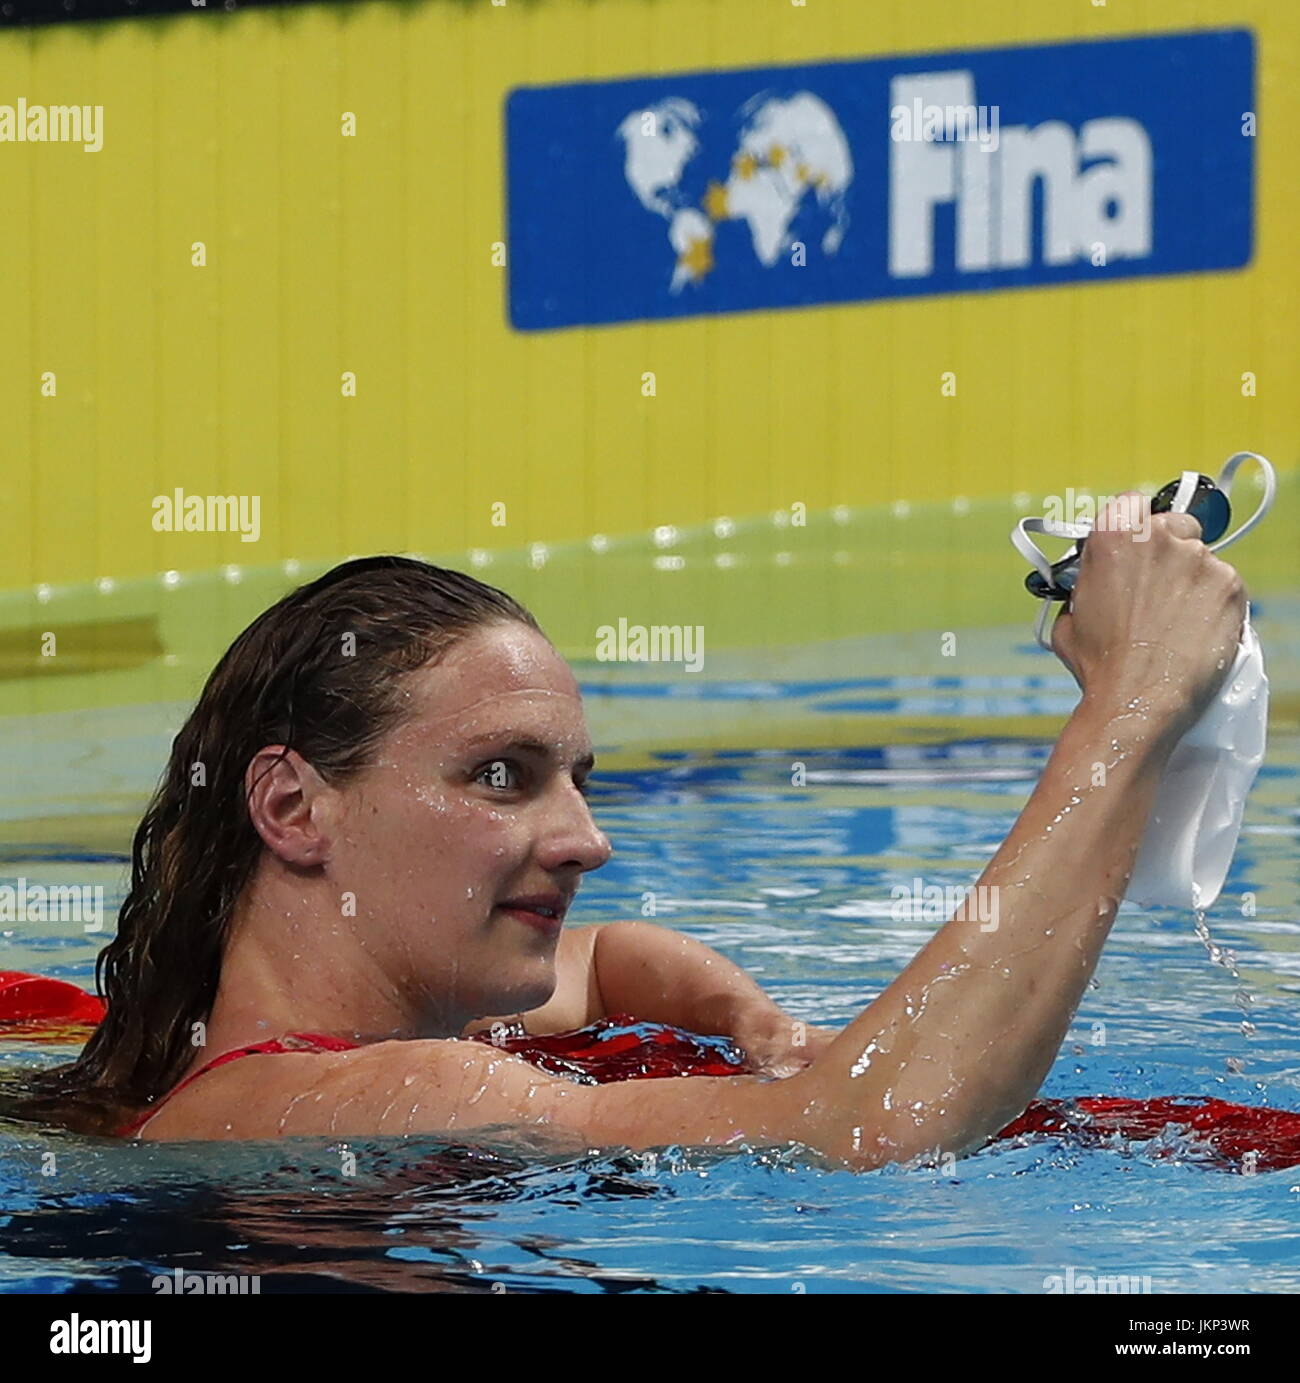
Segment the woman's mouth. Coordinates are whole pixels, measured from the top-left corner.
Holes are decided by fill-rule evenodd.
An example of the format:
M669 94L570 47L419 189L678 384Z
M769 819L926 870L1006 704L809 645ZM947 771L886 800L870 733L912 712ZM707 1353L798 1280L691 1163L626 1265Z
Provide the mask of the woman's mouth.
M554 898L531 898L510 900L498 905L499 909L515 918L548 934L558 934L563 927L566 908L565 900L558 896Z

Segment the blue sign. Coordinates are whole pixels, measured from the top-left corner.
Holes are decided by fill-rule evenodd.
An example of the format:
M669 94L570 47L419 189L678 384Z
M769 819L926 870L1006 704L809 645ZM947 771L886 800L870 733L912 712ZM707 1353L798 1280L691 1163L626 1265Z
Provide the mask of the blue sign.
M1239 268L1252 251L1254 142L1254 38L1237 29L513 89L506 103L509 320L524 330Z

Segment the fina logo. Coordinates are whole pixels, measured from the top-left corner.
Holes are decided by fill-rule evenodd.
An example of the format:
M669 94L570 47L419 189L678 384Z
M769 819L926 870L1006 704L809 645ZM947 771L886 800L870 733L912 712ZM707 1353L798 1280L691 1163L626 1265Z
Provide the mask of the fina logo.
M1137 120L1111 117L1086 121L1078 135L1063 121L998 129L997 108L976 107L973 73L956 71L895 78L890 86L889 273L892 278L926 277L933 273L935 208L948 202L956 205L955 268L959 273L1018 268L1032 263L1033 183L1040 177L1046 187L1042 263L1062 266L1082 259L1141 258L1151 255L1152 154L1148 134ZM700 108L685 98L673 97L627 115L616 130L625 147L624 178L643 207L668 221L667 239L675 257L669 292L703 280L714 269L715 225L728 219L746 222L755 257L767 269L807 251L788 229L807 198L814 198L831 223L820 240L823 254L835 254L849 226L845 198L853 180L853 159L841 125L828 104L806 90L787 100L755 95L741 110L745 122L725 181L710 180L701 202L693 205L680 189L682 172L699 151ZM1080 172L1078 159L1100 161Z
M827 104L806 90L785 101L760 94L750 99L738 113L745 118L726 181L710 180L700 204L693 204L679 186L683 171L700 150L697 133L702 117L698 106L683 97L670 97L651 108L630 112L616 129L625 146L624 178L643 207L668 221L668 240L676 259L669 290L676 295L688 283L700 283L714 268L715 224L732 219L747 223L754 255L769 270L792 248L789 226L807 198L813 197L831 221L820 242L824 254L836 253L849 223L844 198L854 176L848 143L835 116Z
M890 57L517 88L507 101L508 314L514 328L525 331L742 312L1224 271L1249 265L1254 247L1255 142L1242 120L1255 109L1255 37L1246 29L1226 29L908 57Z
M937 206L956 203L955 267L959 273L1018 268L1030 265L1034 180L1041 177L1044 187L1042 263L1064 266L1084 259L1104 265L1108 259L1150 257L1152 247L1152 150L1146 129L1135 119L1111 117L1086 121L1077 135L1064 121L999 128L994 106L991 139L982 107L976 107L973 73L960 71L895 78L891 85L891 140L889 194L889 274L894 278L925 277L934 273L934 219ZM975 139L961 137L976 128L978 110L981 134ZM1079 159L1100 161L1080 172Z

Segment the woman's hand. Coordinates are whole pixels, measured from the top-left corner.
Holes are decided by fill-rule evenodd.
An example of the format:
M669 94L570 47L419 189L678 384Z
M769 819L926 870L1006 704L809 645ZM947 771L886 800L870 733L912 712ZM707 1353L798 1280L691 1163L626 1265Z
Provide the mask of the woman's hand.
M811 1026L792 1018L778 1009L773 1013L767 1011L749 1022L742 1021L737 1024L733 1039L744 1051L755 1074L781 1078L793 1075L810 1066L839 1034L835 1029Z
M1151 715L1180 735L1194 724L1221 686L1236 654L1247 604L1243 581L1231 566L1214 556L1200 540L1200 524L1190 515L1174 513L1151 514L1148 498L1127 491L1105 509L1084 545L1075 597L1053 625L1052 646L1083 691L1086 698L1112 711Z

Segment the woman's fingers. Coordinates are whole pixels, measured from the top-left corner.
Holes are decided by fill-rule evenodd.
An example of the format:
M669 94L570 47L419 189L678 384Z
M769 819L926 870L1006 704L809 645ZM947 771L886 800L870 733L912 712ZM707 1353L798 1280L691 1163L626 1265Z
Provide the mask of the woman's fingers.
M1106 504L1098 516L1095 527L1097 531L1110 532L1139 532L1145 529L1150 513L1150 501L1140 492L1131 490L1122 492Z
M1230 566L1216 558L1200 540L1201 525L1186 513L1151 513L1149 499L1127 491L1101 509L1097 525L1084 542L1077 583L1068 605L1053 625L1052 647L1086 694L1132 708L1140 698L1145 712L1177 724L1191 724L1219 687L1240 634L1246 599L1239 578Z
M1200 541L1202 537L1202 528L1200 522L1190 513L1177 512L1153 515L1153 522L1160 522L1172 536Z

